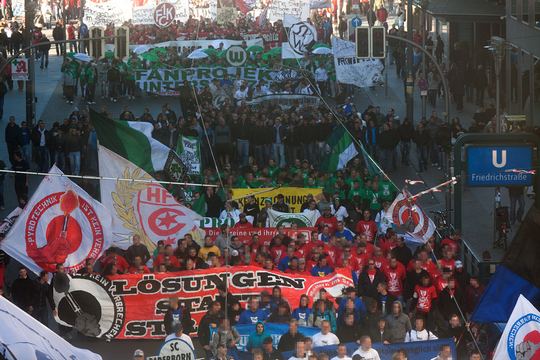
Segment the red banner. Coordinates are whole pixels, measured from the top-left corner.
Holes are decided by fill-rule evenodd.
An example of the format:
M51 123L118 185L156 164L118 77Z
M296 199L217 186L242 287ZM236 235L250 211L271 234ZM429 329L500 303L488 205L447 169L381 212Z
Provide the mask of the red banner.
M317 298L320 289L324 288L333 296L340 296L344 287L354 286L348 270L344 269L325 277L302 277L292 276L276 271L269 271L254 266L218 268L185 272L150 274L133 274L114 276L110 281L99 275L72 275L69 284L69 291L64 293L53 292L58 311L58 322L63 325L75 327L84 334L111 339L160 339L166 336L163 319L168 307L168 297L178 297L183 305L190 313L196 328L200 320L218 293L217 287L228 284L229 292L235 295L244 303L253 295L260 295L262 291L271 292L274 286L279 286L285 299L289 302L291 309L297 308L301 294L306 294L312 299ZM73 312L75 303L80 309L79 313Z
M271 241L278 233L277 228L257 228L253 227L245 228L239 228L231 227L229 233L233 236L238 236L242 242L246 244L250 242L254 234L257 234L263 245L269 246ZM312 231L316 231L316 227L304 227L295 229L285 228L283 229L283 233L293 239L296 239L298 234L301 233L305 234L306 240L310 241L311 233ZM221 232L221 228L206 228L208 229L203 229L207 235L211 236L214 241Z

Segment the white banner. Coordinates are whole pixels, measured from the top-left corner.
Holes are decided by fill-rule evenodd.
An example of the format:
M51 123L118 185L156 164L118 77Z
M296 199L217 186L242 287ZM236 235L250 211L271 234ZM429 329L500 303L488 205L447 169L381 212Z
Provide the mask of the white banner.
M201 164L200 143L198 138L185 136L180 136L178 140L178 145L176 151L182 161L182 163L186 165L188 169L188 174L192 174L196 175L200 174L201 170Z
M382 81L382 71L385 69L383 63L378 59L360 59L356 57L356 47L354 42L342 40L336 37L332 37L332 47L334 55L334 61L337 81L342 83L355 85L359 87L370 87Z
M106 27L112 23L116 26L121 26L126 21L130 20L132 17L132 2L123 0L94 1L90 0L91 1L85 1L84 12L84 22L89 27L99 26L100 27Z
M268 8L267 17L269 21L273 23L279 20L283 20L285 15L290 15L304 21L309 18L310 10L310 0L272 0Z
M22 58L16 58L11 64L11 75L13 81L20 81L18 80L27 81L28 79L28 59Z
M270 209L268 212L268 218L266 226L269 227L279 227L277 226L292 227L293 224L295 224L299 227L314 227L318 217L315 211L310 214L302 213L285 213L277 211Z
M405 228L406 233L410 236L409 240L419 243L425 244L434 233L436 228L434 223L420 207L409 199L411 195L408 192L404 191L399 193L385 214L386 219L391 223L403 228Z
M101 356L88 350L75 347L24 311L19 308L4 297L0 296L0 322L3 326L0 335L0 357L10 360L16 360L20 359L29 360L64 359L102 360Z
M537 359L540 352L540 312L522 295L520 295L505 328L497 346L493 358L495 360L520 359Z
M225 50L234 45L242 45L243 40L216 39L216 40L180 40L169 41L155 44L134 45L130 45L130 49L136 53L141 54L150 50L153 48L168 47L175 47L182 51L185 49L191 49L193 47L206 49L211 46L217 49L223 43L223 49ZM245 40L248 47L255 45L260 46L264 46L264 42L262 38L254 38L256 39Z
M11 212L6 216L0 225L0 236L5 236L10 230L23 210L22 208L18 207Z
M157 4L157 0L147 0L145 1L133 1L132 11L132 15L131 19L133 24L151 25L154 24L154 10Z
M1 243L1 248L7 253L36 274L43 270L54 272L57 264L64 264L67 271L76 271L84 267L86 259L97 259L105 249L109 247L111 215L107 209L76 184L67 178L49 175L44 178L6 237ZM50 173L63 174L54 165Z
M216 20L217 16L217 0L189 0L189 13L193 18L198 19L202 17L211 19L212 20Z
M292 58L296 59L301 58L310 51L312 47L317 41L317 32L314 26L306 22L298 22L288 26L288 35L287 42L282 43L282 59L287 59ZM290 16L285 18L291 18Z
M286 94L270 94L272 95L267 95L256 97L250 100L245 103L249 105L272 104L279 105L281 109L286 110L290 109L293 106L299 105L301 107L305 106L310 107L318 107L320 104L320 99L318 96L310 95Z
M150 252L154 250L158 241L163 239L168 244L175 244L177 240L186 234L197 229L194 222L202 219L199 215L181 204L160 184L137 182L115 181L100 181L101 197L103 205L111 210L113 219L111 227L113 235L112 242L119 247L126 248L131 245L132 236L136 234L140 236L143 242L148 248ZM130 162L104 147L99 145L98 156L99 160L99 172L102 176L153 180L151 176Z

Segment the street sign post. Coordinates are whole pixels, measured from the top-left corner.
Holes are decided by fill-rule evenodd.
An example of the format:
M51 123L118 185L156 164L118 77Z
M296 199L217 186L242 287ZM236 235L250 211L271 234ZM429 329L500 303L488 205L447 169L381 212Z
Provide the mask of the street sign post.
M466 177L468 186L482 186L486 187L497 186L528 186L532 184L533 179L533 175L527 172L533 168L533 151L532 146L528 145L518 146L471 146L466 147L466 154L467 172Z

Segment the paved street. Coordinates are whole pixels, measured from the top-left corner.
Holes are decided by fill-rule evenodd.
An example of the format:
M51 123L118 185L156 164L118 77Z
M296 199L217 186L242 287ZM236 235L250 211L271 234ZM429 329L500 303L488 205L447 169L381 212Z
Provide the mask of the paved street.
M501 256L501 251L491 251L493 231L492 226L494 189L466 189L464 195L464 236L471 245L475 253L479 255L485 250L490 250L494 259ZM42 71L38 67L36 73L37 118L46 121L48 128L56 121L61 121L77 106L81 108L86 105L80 104L68 105L62 98L61 74L60 72L61 58L51 55L49 69ZM394 108L401 119L405 116L405 106L403 84L396 76L394 66L390 66L388 74L388 95L386 95L384 86L371 89L361 89L356 94L355 101L359 110L363 110L366 106L371 104L380 106L383 114L390 108ZM127 358L135 348L142 348L150 355L156 354L160 341L118 341L111 344L96 339L78 339L76 344L93 350L107 356L106 359L113 359ZM170 103L175 111L180 111L178 102L176 98L145 97L129 103L125 98L114 104L99 99L96 108L100 109L104 106L116 118L126 105L137 115L141 114L145 106L149 107L153 115L157 114L164 103ZM426 185L412 187L411 191L415 193L448 179L443 172L432 167L422 174L418 174L414 166L407 167L400 166L396 172L389 175L398 187L403 186L405 179L422 179ZM25 116L25 101L24 92L18 92L16 89L7 94L3 121L0 125L4 129L9 115L14 115L19 123ZM445 209L445 193L439 193L433 196L424 196L420 202L425 211ZM6 209L0 212L0 216L5 216L16 205L11 175L5 181ZM472 115L476 109L468 103L460 114L451 105L451 117L458 116L467 128L470 124ZM421 117L421 106L420 95L415 93L415 121ZM8 164L6 146L3 140L0 144L0 153L4 161ZM31 192L41 180L38 176L31 176ZM439 98L436 110L440 115L444 106ZM10 268L11 280L17 265L12 262ZM503 202L508 200L503 190ZM428 106L427 113L430 114L432 109ZM414 148L411 153L415 159Z

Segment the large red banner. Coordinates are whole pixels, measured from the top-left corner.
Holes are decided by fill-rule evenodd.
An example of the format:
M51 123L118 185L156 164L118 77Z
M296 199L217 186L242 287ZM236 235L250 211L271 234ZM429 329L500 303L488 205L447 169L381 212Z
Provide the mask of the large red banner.
M275 271L269 271L253 266L242 267L216 268L186 272L147 274L133 274L114 276L109 280L99 275L74 275L70 278L69 291L62 293L53 292L58 311L57 321L62 325L73 326L87 335L112 339L160 339L167 335L164 328L163 319L168 307L168 297L178 297L185 308L189 311L194 322L195 329L211 303L218 294L217 287L227 284L230 293L235 295L244 303L251 295L260 295L263 290L270 292L274 286L279 286L285 299L289 302L291 309L297 308L301 294L305 294L315 300L323 287L333 296L340 296L344 287L354 286L349 271L343 269L325 277L298 277ZM74 311L74 304L80 306L80 311Z

